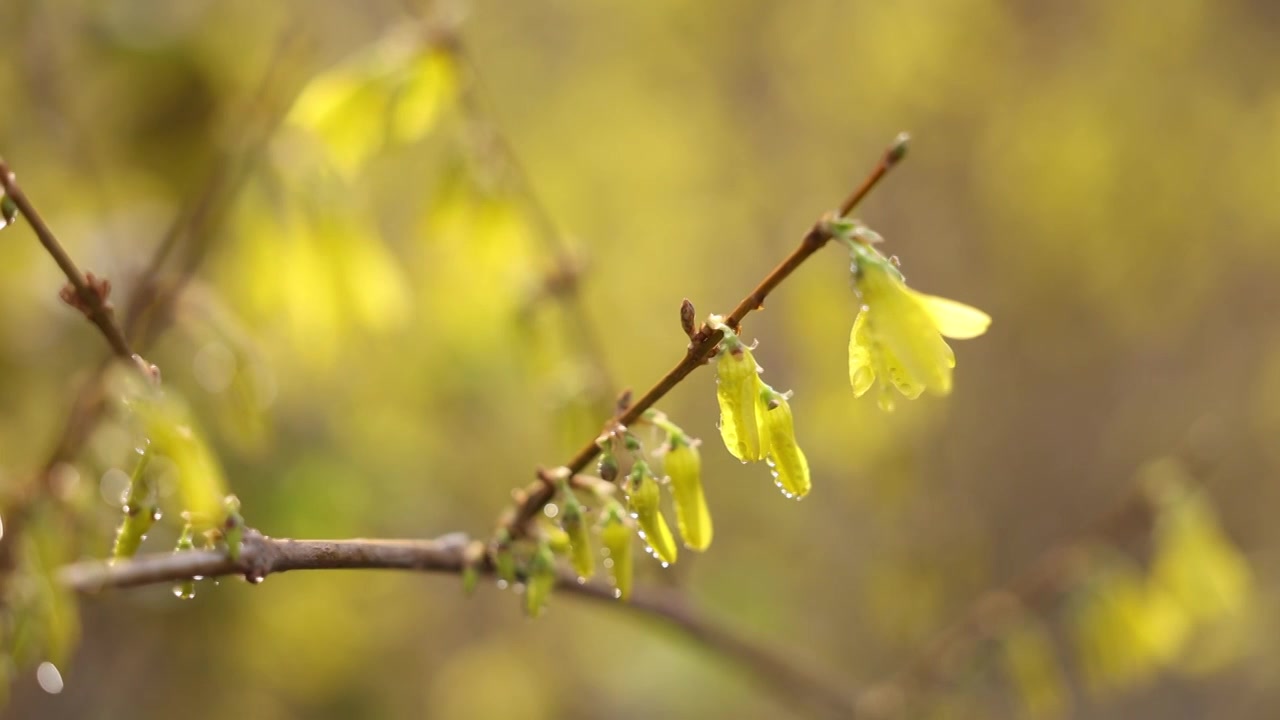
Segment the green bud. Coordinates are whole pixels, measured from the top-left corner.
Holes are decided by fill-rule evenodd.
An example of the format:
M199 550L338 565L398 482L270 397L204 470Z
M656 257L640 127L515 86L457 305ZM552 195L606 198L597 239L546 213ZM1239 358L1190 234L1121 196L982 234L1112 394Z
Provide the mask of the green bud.
M566 531L560 527L552 526L546 526L544 530L546 542L555 555L562 555L568 552L571 546L571 541L570 537Z
M479 541L472 541L465 549L463 553L462 584L465 595L472 595L479 581L479 565L483 559L484 553L484 544Z
M194 549L194 526L189 522L184 525L184 527L175 546L175 553ZM176 584L173 591L175 596L181 599L193 599L195 595L195 583L194 579L187 579Z
M571 560L574 570L581 579L588 579L594 575L595 566L592 542L585 514L585 509L571 493L566 495L562 519L562 527L569 537L571 549Z
M537 549L529 562L525 596L525 610L529 617L538 617L545 608L555 584L556 579L554 554L548 542L539 542Z
M240 502L235 495L228 495L224 500L224 507L226 514L224 522L223 539L226 544L228 557L234 561L238 561L242 549L245 526L244 520L240 513Z
M625 510L616 502L611 502L602 513L601 542L608 556L606 564L610 571L615 589L615 596L623 601L630 597L633 579L632 539L634 535Z
M114 558L124 558L134 556L149 530L160 515L159 509L155 503L155 488L146 471L151 457L150 445L148 442L139 453L138 461L131 476L124 507L124 517L117 533L112 554Z
M666 521L660 510L660 489L647 464L638 460L629 478L628 499L632 510L636 515L644 538L652 549L656 557L666 565L676 562L678 552L674 538Z
M516 566L509 539L504 539L499 542L494 555L495 573L499 580L499 586L504 588L516 582Z
M19 209L14 201L7 195L0 194L0 229L12 223L17 216Z

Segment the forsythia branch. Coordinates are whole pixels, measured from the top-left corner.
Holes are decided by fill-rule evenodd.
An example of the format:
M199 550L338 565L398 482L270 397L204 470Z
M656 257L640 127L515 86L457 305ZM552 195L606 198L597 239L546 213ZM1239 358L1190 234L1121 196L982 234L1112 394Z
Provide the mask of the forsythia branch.
M107 295L110 285L104 281L82 273L45 222L17 182L16 177L4 160L0 158L0 184L3 188L5 196L12 200L22 216L30 225L40 242L65 275L75 295L65 299L84 314L99 329L110 345L114 354L127 361L133 361L134 353L122 330L115 321L113 312L107 302Z
M737 306L724 322L729 329L737 332L746 316L762 307L769 293L834 236L827 221L849 215L892 168L905 156L909 136L904 133L898 136L869 175L843 202L838 211L819 220L805 235L797 248L764 278ZM615 422L624 426L632 424L698 367L710 358L725 335L723 330L711 328L704 324L693 336L683 359L637 400L618 414ZM555 486L540 479L523 490L514 509L504 517L500 526L514 537L523 535L532 519L554 498ZM593 437L566 465L570 474L582 472L601 450Z
M221 550L194 550L177 553L152 553L117 562L87 561L63 567L59 573L60 581L75 590L89 594L107 589L180 582L195 577L243 576L257 583L268 575L299 570L388 569L462 575L468 563L467 547L473 543L465 534L455 533L425 540L367 539L325 540L275 539L249 530L236 560ZM852 717L856 692L824 679L811 670L799 670L794 662L743 638L696 612L679 594L671 591L637 591L627 604L617 603L612 585L580 582L571 572L560 572L556 584L561 591L657 619L721 656L733 660L786 703L803 705L823 717ZM492 575L493 567L483 558L479 559L475 570Z

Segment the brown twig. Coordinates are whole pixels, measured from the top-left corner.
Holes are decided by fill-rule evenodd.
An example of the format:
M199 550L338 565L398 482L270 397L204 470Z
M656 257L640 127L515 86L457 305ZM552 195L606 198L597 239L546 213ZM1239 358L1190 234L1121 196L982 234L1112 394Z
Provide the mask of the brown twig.
M3 188L5 196L11 199L34 232L40 242L65 275L74 294L64 294L64 300L81 312L98 328L111 347L114 354L127 361L131 361L135 355L121 329L116 323L107 300L110 284L92 276L86 277L71 258L19 185L14 174L4 160L0 158L0 184Z
M149 554L118 562L86 561L61 568L59 578L67 586L82 593L185 581L195 577L242 576L257 583L269 575L299 570L388 569L461 575L467 563L466 549L471 542L464 534L452 534L429 540L298 540L269 538L252 531L247 534L238 558L234 560L224 551L205 550ZM562 573L557 586L566 593L624 608L658 620L721 656L732 660L786 704L803 705L823 717L852 717L854 693L809 671L798 670L794 663L722 627L697 612L677 592L637 590L628 604L617 603L612 586L595 583L581 584L573 574ZM490 575L493 569L485 563L476 569Z
M642 396L616 418L616 422L625 426L634 422L710 357L725 335L723 330L710 328L705 325L694 335L684 357ZM800 242L799 246L765 277L737 306L723 323L737 333L743 320L752 312L762 308L767 296L813 254L823 247L833 236L825 218L814 225ZM523 534L531 521L554 496L555 488L538 481L525 488L516 507L504 517L501 528L514 537ZM881 180L905 155L908 139L905 133L898 136L877 165L856 190L849 195L840 206L838 217L848 216ZM601 450L594 437L565 465L572 474L582 472Z

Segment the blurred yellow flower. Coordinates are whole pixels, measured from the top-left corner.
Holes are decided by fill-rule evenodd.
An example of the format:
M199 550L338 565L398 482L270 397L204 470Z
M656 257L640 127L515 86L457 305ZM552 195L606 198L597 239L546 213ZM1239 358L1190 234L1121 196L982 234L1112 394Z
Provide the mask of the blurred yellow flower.
M850 379L855 395L861 398L877 381L880 389L879 406L889 412L894 406L892 387L909 399L915 399L925 390L943 397L951 392L955 356L943 338L968 339L984 334L991 320L985 312L958 302L917 292L907 287L897 269L885 257L865 246L855 243L853 257L857 291L863 304L852 330L849 349Z

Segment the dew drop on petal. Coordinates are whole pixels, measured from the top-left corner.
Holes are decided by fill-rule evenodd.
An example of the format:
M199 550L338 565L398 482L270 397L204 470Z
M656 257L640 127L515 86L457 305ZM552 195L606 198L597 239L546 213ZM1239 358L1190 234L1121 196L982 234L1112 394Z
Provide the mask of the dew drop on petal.
M50 694L57 694L61 693L64 687L64 682L60 672L56 666L50 662L46 661L40 664L37 669L36 674L37 681L41 689Z

